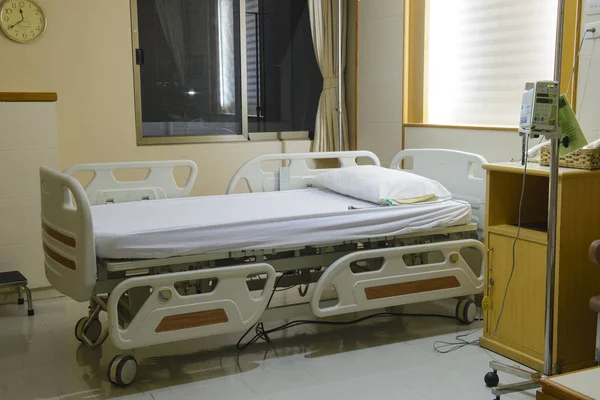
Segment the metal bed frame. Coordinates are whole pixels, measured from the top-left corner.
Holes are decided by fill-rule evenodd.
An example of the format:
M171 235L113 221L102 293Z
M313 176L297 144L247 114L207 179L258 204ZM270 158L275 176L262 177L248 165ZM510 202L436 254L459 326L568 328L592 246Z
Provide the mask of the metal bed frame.
M245 330L262 321L305 316L325 317L445 298L460 298L456 317L468 323L474 319L473 303L469 297L483 291L483 255L485 251L477 232L484 222L475 218L476 223L399 236L281 248L206 254L158 259L121 260L97 259L90 208L96 204L186 196L193 185L198 168L190 161L151 163L90 164L71 167L64 173L42 167L40 171L43 235L46 276L57 290L78 301L90 301L89 315L79 320L75 329L75 336L89 348L99 347L109 336L116 347L123 350ZM371 164L380 165L377 157L369 151L266 155L249 160L234 176L227 190L230 194L241 180L246 180L250 191L292 190L314 186L314 176L328 169L315 169L313 164L320 159L337 159L340 167L357 166L357 159L367 159ZM486 160L476 155L451 151L439 152L403 151L396 159L413 158L413 171L434 178L448 173L475 194L456 193L457 198L469 198L474 210L482 210L485 196L485 182L471 173L474 168L480 168ZM267 307L274 287L313 283L313 292L298 304ZM118 355L108 365L108 377L113 384L124 386L132 383L138 370L135 357ZM114 178L114 170L146 167L151 171L145 181L119 182ZM184 189L174 184L173 169L182 166L190 167L190 175ZM95 176L85 188L69 174L85 170L94 172ZM272 171L264 171L264 162L274 162L281 166ZM103 329L98 317L102 311L107 312L108 324ZM431 156L438 161L431 167Z

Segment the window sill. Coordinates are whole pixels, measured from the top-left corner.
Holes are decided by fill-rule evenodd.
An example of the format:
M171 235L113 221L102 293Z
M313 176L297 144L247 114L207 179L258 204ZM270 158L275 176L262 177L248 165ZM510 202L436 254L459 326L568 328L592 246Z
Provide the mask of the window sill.
M428 128L444 129L467 130L496 131L513 132L518 132L518 127L502 126L491 126L479 125L451 125L441 124L419 123L414 123L404 123L403 127Z
M309 131L291 131L289 132L261 132L249 133L250 141L279 141L302 140L309 140Z
M244 135L208 135L200 136L202 135L192 136L168 136L146 137L137 137L137 146L156 145L174 145L191 144L214 143L234 143L247 142L248 140Z
M137 146L156 145L174 145L191 144L214 143L268 142L279 141L295 141L310 140L309 131L293 131L291 132L264 132L250 133L248 138L242 135L207 135L203 136L199 135L195 136L167 136L145 137L138 137Z

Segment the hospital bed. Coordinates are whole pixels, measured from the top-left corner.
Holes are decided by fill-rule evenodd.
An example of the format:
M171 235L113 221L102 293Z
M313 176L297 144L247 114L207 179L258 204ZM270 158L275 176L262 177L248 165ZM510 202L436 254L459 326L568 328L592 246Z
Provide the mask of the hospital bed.
M322 159L335 159L340 168L357 165L357 160L379 166L378 157L367 151L266 155L250 160L234 174L225 196L187 197L197 175L196 165L189 161L77 165L62 172L43 167L40 172L43 236L46 277L57 290L79 302L90 301L90 313L76 324L75 336L89 347L99 347L109 336L114 346L123 350L246 330L260 321L279 320L311 315L319 318L446 298L458 298L457 317L465 323L474 320L472 300L467 297L483 292L483 247L476 232L483 227L482 219L472 219L471 210L482 210L485 196L485 181L479 176L484 159L472 154L449 151L410 151L399 152L392 166L398 168L410 163L415 173L423 173L454 189L455 200L389 207L379 206L318 188L313 177L327 170L314 167ZM128 385L134 380L138 366L132 355L118 355L108 365L108 377L114 385ZM275 288L310 284L312 291L297 303L279 306L269 305ZM148 168L146 180L120 182L114 178L116 169ZM191 169L184 187L178 186L172 172L177 166ZM71 175L90 170L94 178L84 187ZM233 193L241 181L246 181L250 193ZM98 314L107 312L107 326L102 328Z

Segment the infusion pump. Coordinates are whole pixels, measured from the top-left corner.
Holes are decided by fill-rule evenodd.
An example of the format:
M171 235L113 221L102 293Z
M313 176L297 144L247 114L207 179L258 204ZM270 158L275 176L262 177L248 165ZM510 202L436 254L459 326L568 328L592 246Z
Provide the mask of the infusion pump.
M557 112L559 97L559 84L555 81L539 81L526 83L525 92L522 97L521 113L519 126L521 132L531 134L538 132L551 132L556 129L557 121Z

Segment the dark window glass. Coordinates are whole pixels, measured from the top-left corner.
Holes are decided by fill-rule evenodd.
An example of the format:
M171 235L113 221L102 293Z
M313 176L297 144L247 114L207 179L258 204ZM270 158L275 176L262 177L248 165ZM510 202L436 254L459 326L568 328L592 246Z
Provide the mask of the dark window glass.
M315 57L311 33L308 4L306 0L246 0L246 34L249 132L314 131L316 113L323 80Z
M231 0L138 0L138 30L140 47L143 51L144 62L140 69L141 101L143 128L143 136L222 135L242 133L241 90L241 60L239 20L240 16L239 1Z
M240 10L240 0L136 0L139 49L136 59L140 65L140 98L143 137L203 135L236 135L254 132L314 131L316 112L322 87L322 78L315 57L312 41L307 0L247 0L245 10ZM242 62L244 54L246 59L246 86L242 85ZM243 93L247 96L247 115L242 108ZM245 32L240 31L242 15L246 22ZM244 128L245 117L248 123L246 133ZM240 46L243 40L247 46Z

